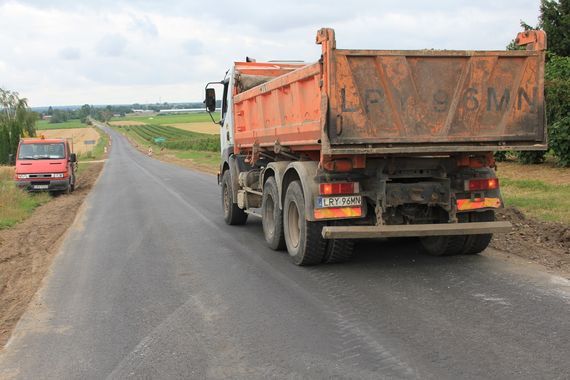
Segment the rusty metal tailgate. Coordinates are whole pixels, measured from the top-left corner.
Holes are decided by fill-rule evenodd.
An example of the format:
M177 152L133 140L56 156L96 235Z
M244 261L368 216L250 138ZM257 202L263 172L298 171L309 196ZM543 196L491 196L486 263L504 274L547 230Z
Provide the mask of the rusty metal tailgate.
M410 51L344 50L331 49L328 133L332 149L337 144L381 144L392 147L397 145L464 144L524 146L545 143L544 94L544 52L540 50L512 51L436 51L430 50Z

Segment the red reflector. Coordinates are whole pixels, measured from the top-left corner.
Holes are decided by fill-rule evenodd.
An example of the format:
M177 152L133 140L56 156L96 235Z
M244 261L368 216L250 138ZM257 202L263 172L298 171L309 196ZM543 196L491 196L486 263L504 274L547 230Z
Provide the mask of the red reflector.
M499 182L498 178L488 178L484 179L474 179L465 181L465 190L469 191L488 190L497 189L499 186Z
M321 195L328 195L349 194L353 194L358 192L359 188L358 183L352 182L340 182L336 183L321 183L319 187L319 191Z

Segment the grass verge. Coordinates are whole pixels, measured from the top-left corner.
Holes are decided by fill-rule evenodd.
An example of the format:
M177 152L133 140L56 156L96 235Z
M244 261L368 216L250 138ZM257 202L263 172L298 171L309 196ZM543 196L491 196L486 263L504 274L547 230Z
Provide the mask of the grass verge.
M501 184L502 192L507 206L515 206L529 215L543 220L559 222L570 224L570 184L550 184L541 180L501 178Z
M28 193L17 188L13 179L13 175L14 171L13 167L0 167L0 229L5 229L13 226L31 215L35 208L49 201L51 196L47 193Z
M543 221L560 222L570 225L570 168L558 168L552 160L548 160L544 163L537 165L524 165L520 163L511 161L498 163L497 175L500 179L501 189L506 206L514 206L527 215Z

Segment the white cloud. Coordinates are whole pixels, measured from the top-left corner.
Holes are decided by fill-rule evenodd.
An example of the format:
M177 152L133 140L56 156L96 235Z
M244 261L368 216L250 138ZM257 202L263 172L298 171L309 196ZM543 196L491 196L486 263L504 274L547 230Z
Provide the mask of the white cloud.
M89 1L57 0L13 0L5 2L0 1L0 44L2 51L0 66L0 85L19 92L30 99L32 105L129 103L163 101L196 101L201 99L204 83L213 80L219 80L233 61L249 56L262 60L273 59L299 59L313 62L320 56L320 47L314 44L315 33L320 27L329 26L336 28L338 48L406 49L429 48L454 49L502 49L518 33L520 19L535 25L538 14L539 0L503 1L481 0L401 1L347 0L313 1L265 1L262 6L255 0L221 0L206 8L202 2L180 0L160 2L148 0L96 0Z

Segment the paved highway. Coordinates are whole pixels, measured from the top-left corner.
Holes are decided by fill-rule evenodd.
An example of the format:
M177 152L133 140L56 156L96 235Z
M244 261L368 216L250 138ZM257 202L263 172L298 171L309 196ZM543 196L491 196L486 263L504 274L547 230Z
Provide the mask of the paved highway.
M0 378L42 379L159 378L364 378L503 379L569 378L570 366L570 284L565 280L483 256L437 258L421 255L413 243L372 241L358 244L356 258L347 264L302 268L291 265L286 254L266 249L259 220L253 219L241 227L226 226L223 221L216 177L194 172L146 157L131 147L126 140L112 131L113 146L105 169L63 245L42 288L17 327L9 344L0 354Z

